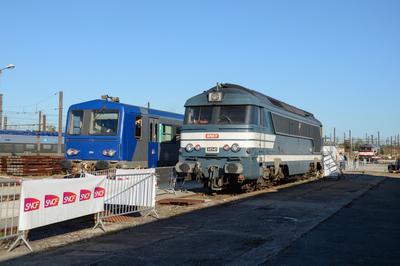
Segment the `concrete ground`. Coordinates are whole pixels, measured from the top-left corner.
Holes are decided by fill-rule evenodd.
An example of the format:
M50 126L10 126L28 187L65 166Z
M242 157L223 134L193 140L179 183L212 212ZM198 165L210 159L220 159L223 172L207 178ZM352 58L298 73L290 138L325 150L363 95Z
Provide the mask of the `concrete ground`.
M399 248L400 238L400 179L389 178L341 210L332 217L296 241L270 261L269 265L298 265L300 261L304 265L341 265L345 264L349 265L399 265L400 261L400 252Z
M400 259L399 252L395 252L396 245L399 241L399 227L397 221L400 215L397 206L399 202L400 180L381 176L363 175L352 175L340 180L323 180L279 190L275 193L260 194L256 196L200 210L138 226L120 232L99 237L45 252L35 253L2 263L2 265L89 265L169 265L173 264L240 265L271 264L275 265L322 264L389 264Z

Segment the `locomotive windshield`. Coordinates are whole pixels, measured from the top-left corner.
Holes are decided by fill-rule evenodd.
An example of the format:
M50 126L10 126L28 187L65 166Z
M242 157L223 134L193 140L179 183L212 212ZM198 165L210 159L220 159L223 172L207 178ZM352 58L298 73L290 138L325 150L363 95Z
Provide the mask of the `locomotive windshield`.
M187 124L218 124L223 125L236 124L258 124L258 108L255 106L198 106L194 107L186 107L185 122Z
M118 128L119 112L115 110L95 110L97 111L93 111L91 117L89 133L93 135L116 135L118 130Z

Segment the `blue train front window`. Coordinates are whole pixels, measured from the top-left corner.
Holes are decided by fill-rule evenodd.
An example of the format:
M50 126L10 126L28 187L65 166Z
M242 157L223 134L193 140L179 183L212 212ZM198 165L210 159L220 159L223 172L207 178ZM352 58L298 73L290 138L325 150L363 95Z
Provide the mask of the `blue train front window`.
M116 135L118 131L119 117L119 112L116 110L97 110L92 112L90 126L89 133L93 135Z
M69 134L72 135L81 135L82 131L83 119L83 111L81 110L75 110L71 112L71 121L69 130Z

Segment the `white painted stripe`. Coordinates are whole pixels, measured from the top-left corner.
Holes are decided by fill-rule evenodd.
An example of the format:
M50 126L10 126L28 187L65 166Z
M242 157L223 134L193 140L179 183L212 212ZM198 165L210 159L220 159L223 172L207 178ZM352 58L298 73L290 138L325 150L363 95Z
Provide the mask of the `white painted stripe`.
M227 143L230 147L231 146L235 143L239 145L242 148L261 148L261 145L266 148L271 149L275 146L273 142L266 142L262 143L259 141L251 141L241 140L237 141L233 140L226 141L222 140L211 140L189 141L182 141L181 139L181 147L184 148L190 143L195 146L200 144L201 148L214 147L223 148Z
M277 159L279 159L283 161L284 162L303 161L314 161L314 159L321 160L323 156L319 155L260 155L262 156L258 156L257 160L260 162L273 162Z
M219 140L229 139L232 140L261 140L273 142L276 140L276 135L260 133L256 132L182 132L181 135L181 140Z

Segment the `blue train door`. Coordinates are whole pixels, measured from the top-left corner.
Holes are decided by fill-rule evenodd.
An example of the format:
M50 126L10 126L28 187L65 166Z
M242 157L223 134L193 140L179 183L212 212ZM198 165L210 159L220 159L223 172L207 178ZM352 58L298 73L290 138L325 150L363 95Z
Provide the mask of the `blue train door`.
M153 168L158 166L158 158L159 150L158 141L159 127L159 123L158 119L154 118L149 118L149 131L150 137L149 135L148 152L148 166L149 168Z

